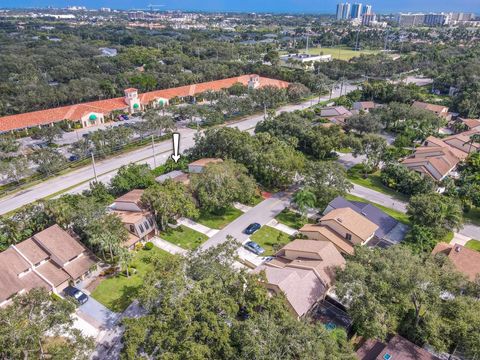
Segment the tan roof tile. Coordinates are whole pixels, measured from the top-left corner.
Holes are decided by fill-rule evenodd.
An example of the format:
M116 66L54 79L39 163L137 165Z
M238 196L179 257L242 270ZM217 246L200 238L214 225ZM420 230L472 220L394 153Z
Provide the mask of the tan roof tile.
M470 281L475 281L476 276L480 274L480 252L470 249L458 244L452 245L444 243L438 243L432 252L434 254L442 253L446 255L458 271L466 275Z
M369 239L375 232L379 227L365 217L350 208L339 208L331 211L322 217L319 221L333 220L349 231L361 238L364 241Z

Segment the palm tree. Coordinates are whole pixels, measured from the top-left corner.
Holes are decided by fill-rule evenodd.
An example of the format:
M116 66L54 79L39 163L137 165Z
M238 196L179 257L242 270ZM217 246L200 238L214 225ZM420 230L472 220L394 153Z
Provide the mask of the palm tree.
M303 188L295 193L293 197L293 202L300 212L302 216L302 218L306 218L308 209L314 207L316 202L316 197L314 193L309 189L307 188Z
M122 269L125 268L127 279L130 275L129 272L129 268L133 259L133 253L127 249L125 248L121 248L118 254L119 263Z
M143 116L147 128L151 131L158 132L159 135L162 135L163 131L175 130L176 128L173 118L170 116L161 115L157 109L148 109Z
M469 144L469 149L468 154L470 154L472 149L473 143L480 143L480 134L478 133L476 133L471 136L469 141L464 144Z

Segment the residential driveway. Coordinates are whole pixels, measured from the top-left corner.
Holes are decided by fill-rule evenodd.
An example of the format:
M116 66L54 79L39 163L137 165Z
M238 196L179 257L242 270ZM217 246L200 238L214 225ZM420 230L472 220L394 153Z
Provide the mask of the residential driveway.
M268 223L286 207L290 204L290 194L282 192L275 194L270 198L265 200L238 218L214 235L201 246L202 249L207 249L217 245L226 241L227 235L231 236L241 243L245 242L250 237L242 231L249 225L255 222L261 224L262 226Z
M338 157L337 161L343 165L347 170L357 164L361 163L367 158L363 155L360 155L356 157L355 157L350 153L341 153L337 152Z
M94 320L94 325L102 329L109 329L113 328L119 318L120 314L113 312L97 301L90 296L89 295L89 300L78 308L79 316L85 319L90 318ZM87 316L81 316L85 314Z
M475 239L480 239L480 226L475 225L471 224L465 224L461 230L458 232L463 236Z

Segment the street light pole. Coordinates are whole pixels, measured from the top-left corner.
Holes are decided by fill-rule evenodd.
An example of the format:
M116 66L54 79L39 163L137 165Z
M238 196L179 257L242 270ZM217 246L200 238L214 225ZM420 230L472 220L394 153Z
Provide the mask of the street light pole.
M98 184L98 179L96 171L95 161L93 152L91 153L92 163L93 169L95 180Z
M154 135L151 136L152 142L152 150L153 156L154 166L154 170L157 166L155 154L154 145Z

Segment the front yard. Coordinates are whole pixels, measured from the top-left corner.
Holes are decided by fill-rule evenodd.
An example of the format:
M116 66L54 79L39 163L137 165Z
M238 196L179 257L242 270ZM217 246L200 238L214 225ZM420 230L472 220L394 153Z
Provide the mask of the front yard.
M465 244L465 248L466 247L473 250L480 251L480 240L472 239Z
M369 174L365 177L362 171L362 164L358 164L350 168L347 172L347 178L353 183L376 191L381 193L403 201L409 201L407 196L389 188L382 183L380 176L380 171L377 171L371 174Z
M187 227L181 224L180 226L174 229L170 228L166 231L159 234L161 238L174 244L184 249L189 250L193 250L200 246L204 241L208 240L208 236Z
M157 256L161 258L165 258L172 255L155 247L151 250L140 250L135 253L131 266L136 268L136 273L127 277L121 273L101 281L91 294L91 296L111 310L117 312L121 312L125 310L137 296L138 291L142 284L147 273L152 270L152 266L149 260L152 256Z
M307 223L314 223L314 221L302 218L303 217L299 214L286 208L274 218L281 223L294 229L300 229L304 225Z
M241 211L233 207L229 207L224 213L220 214L215 214L207 212L203 210L200 211L200 217L195 221L210 228L219 230L223 228L231 222L243 214Z
M252 235L250 239L258 244L266 250L263 256L272 255L282 247L290 241L289 235L283 232L273 228L269 226L264 226Z

